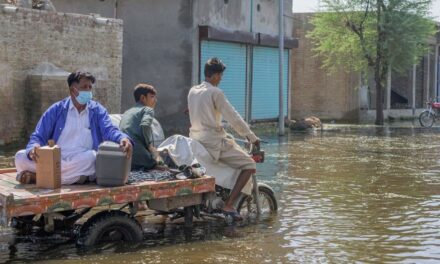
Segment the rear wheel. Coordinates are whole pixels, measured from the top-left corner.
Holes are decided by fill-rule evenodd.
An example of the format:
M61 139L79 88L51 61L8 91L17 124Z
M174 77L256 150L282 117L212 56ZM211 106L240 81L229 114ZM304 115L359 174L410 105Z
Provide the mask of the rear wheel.
M267 216L276 212L278 208L277 201L272 190L264 186L259 186L258 191L259 189L259 199L261 206L261 216ZM237 209L240 214L245 217L248 217L252 215L257 215L257 209L255 201L253 195L249 195L242 198L238 204Z
M435 117L433 113L429 111L425 111L420 114L419 119L420 125L423 127L432 127L434 123Z
M100 212L96 217L91 218L85 223L81 229L77 244L83 246L93 246L101 243L118 241L133 242L140 242L143 238L143 232L139 223L132 217L124 212L116 211Z

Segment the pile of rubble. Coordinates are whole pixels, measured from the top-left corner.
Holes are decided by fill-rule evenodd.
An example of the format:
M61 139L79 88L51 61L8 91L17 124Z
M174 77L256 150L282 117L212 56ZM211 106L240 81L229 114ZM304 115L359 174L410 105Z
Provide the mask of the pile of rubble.
M293 120L289 120L291 121L287 124L291 130L299 131L303 131L313 129L311 130L318 129L322 129L322 124L320 119L314 116L309 116L311 117L304 118L297 121Z

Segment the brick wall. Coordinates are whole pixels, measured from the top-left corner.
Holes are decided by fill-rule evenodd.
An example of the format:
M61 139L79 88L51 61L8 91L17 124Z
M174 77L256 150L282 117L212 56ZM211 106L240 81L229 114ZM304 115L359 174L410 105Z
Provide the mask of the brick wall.
M39 96L30 90L29 72L42 63L50 63L63 70L69 72L79 69L84 69L91 72L96 76L97 80L94 90L95 98L103 104L112 113L120 113L121 103L122 36L122 20L109 19L106 24L97 24L92 16L51 12L20 8L15 13L7 13L2 11L0 5L0 145L16 141L26 141L29 132L26 127L35 127L33 118L29 118L29 111L40 115L41 109L26 109L25 103L34 100L39 100L43 97L49 97L54 102L60 99L60 92L55 89L61 89L65 91L63 97L68 95L67 83L56 81L48 85L60 86L50 89L46 87L42 90L46 94Z
M312 14L294 14L294 26L293 33L294 37L299 38L299 48L292 50L291 69L292 69L291 80L292 85L291 100L291 117L294 119L302 118L309 115L314 115L322 119L349 120L358 120L359 98L358 90L359 82L358 74L341 71L334 73L328 73L321 68L322 64L320 59L315 57L312 51L313 45L310 40L306 37L307 31L311 30L312 26L308 22Z

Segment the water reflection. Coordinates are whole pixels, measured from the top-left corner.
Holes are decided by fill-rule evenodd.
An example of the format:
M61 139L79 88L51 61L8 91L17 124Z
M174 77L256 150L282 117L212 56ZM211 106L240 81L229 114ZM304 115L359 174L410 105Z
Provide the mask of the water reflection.
M189 231L178 225L169 225L160 233L148 234L145 241L138 245L110 245L85 252L77 249L71 241L33 240L18 238L10 248L7 242L0 240L0 262L18 262L36 260L46 263L144 263L270 263L342 263L346 262L391 263L435 263L440 261L440 166L440 130L415 128L411 126L382 128L334 126L331 130L312 133L289 134L280 138L267 133L259 133L269 143L264 146L266 153L266 162L258 168L259 178L275 188L280 210L276 216L257 222L233 226L228 226L215 221L198 222L195 228Z
M440 259L440 248L435 249L439 244L437 213L431 206L423 206L425 202L437 204L439 199L433 197L438 191L438 174L431 172L438 169L439 154L435 151L439 136L434 133L413 129L373 128L375 129L349 129L336 134L323 132L321 137L311 137L289 144L290 159L289 170L282 181L294 181L291 185L283 189L282 207L292 209L282 214L283 230L289 243L285 246L295 249L295 253L289 255L290 260L302 262L319 259L324 261L337 262L371 261L376 262L418 262L429 259Z

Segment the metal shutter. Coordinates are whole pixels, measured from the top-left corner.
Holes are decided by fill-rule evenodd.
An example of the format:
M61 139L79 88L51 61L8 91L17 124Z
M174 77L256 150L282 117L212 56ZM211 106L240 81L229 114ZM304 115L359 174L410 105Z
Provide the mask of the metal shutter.
M219 87L223 90L225 95L240 115L244 118L245 114L246 81L246 44L238 44L214 41L202 41L201 44L200 78L199 79L204 80L204 66L207 60L212 57L219 57L226 65L226 69Z
M266 47L254 47L253 52L253 63L252 86L252 114L251 118L252 120L277 118L279 111L279 49ZM288 85L288 72L289 66L288 64L289 60L287 48L284 53L283 84L283 111L285 116L287 116L287 111L288 93L287 89Z

